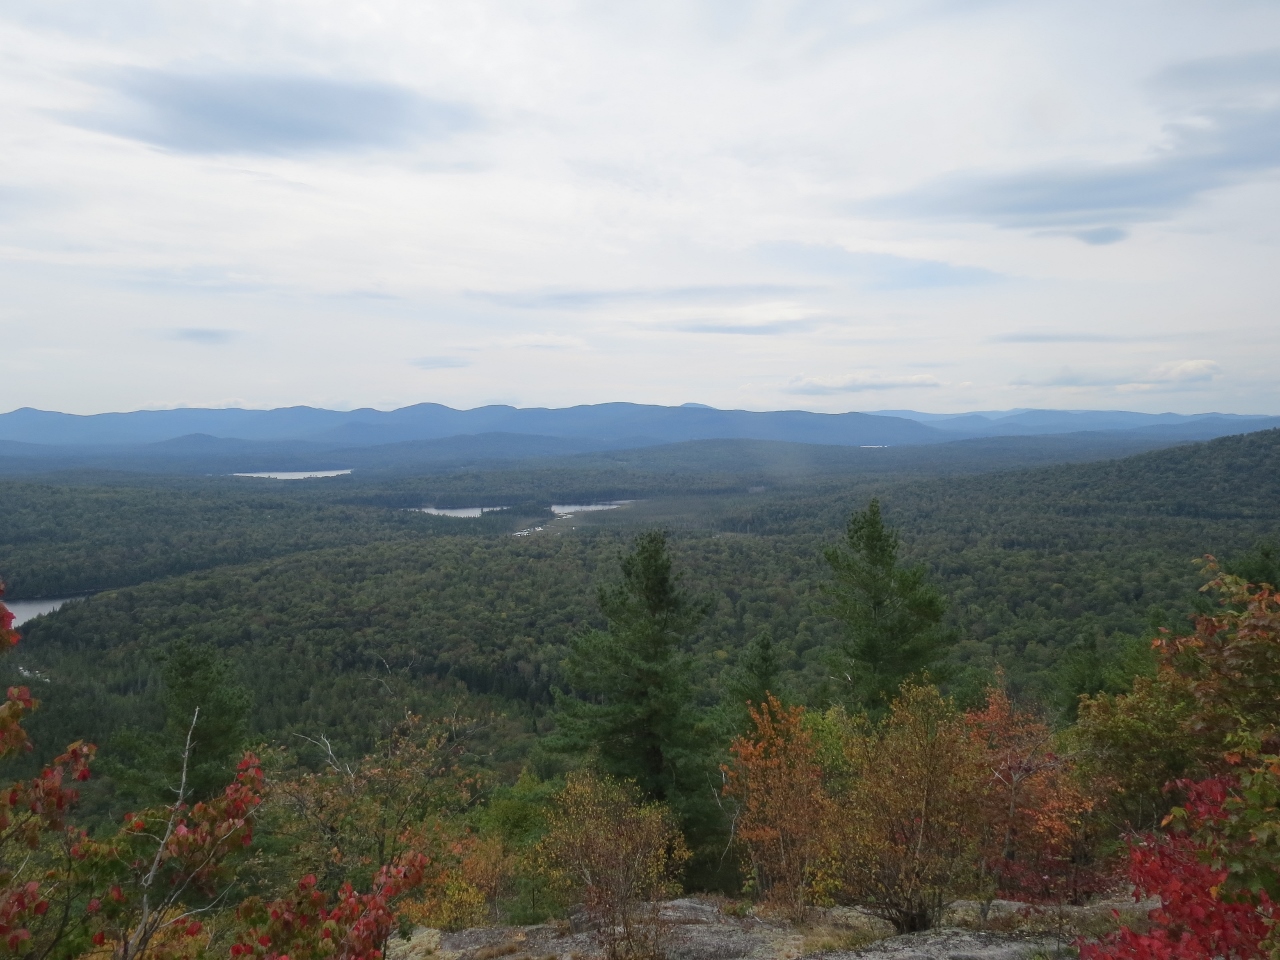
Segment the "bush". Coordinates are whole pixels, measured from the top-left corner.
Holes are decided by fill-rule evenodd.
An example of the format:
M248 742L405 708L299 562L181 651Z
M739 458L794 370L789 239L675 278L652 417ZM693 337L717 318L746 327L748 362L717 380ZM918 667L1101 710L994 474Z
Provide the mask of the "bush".
M661 935L656 902L677 892L676 878L689 853L668 809L663 804L637 802L635 786L589 772L571 773L563 790L557 796L548 817L549 830L537 848L545 867L563 884L579 895L590 917L598 926L609 957L658 955Z
M832 819L832 804L824 789L813 736L803 726L805 711L800 707L785 708L775 697L770 696L758 706L747 706L756 731L731 743L732 764L725 767L725 794L739 802L735 838L745 850L756 894L794 920L803 919L814 873L823 855L826 830Z
M830 869L833 892L840 898L855 902L892 923L900 933L933 927L951 901L974 888L984 781L987 777L980 749L954 705L931 686L904 686L882 723L872 725L865 717L844 721L844 753L850 777L848 786L837 798Z

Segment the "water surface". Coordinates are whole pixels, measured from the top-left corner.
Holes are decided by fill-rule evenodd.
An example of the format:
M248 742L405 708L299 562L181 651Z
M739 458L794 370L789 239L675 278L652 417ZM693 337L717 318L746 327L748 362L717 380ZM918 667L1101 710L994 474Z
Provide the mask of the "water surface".
M232 476L241 477L258 478L284 480L292 480L333 477L351 474L353 469L317 471L284 471L236 473Z
M498 506L492 507L446 508L424 507L407 509L417 512L423 512L431 515L440 516L471 518L479 517L484 513L504 510L508 507Z
M70 601L81 599L86 595L77 595L66 597L37 599L39 600L22 600L4 601L6 605L15 616L15 626L20 625L38 616L55 611Z
M552 504L550 508L558 517L568 517L578 513L599 511L615 509L634 502L633 500L620 500L611 502L588 504Z

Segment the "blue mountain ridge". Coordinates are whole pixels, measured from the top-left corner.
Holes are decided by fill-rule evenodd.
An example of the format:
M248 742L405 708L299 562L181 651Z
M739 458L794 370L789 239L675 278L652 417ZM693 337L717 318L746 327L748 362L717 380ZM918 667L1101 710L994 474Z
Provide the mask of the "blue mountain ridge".
M192 452L228 441L263 441L294 446L297 451L380 446L462 437L503 436L518 447L515 437L539 438L540 448L559 447L561 452L624 448L698 440L741 439L846 446L895 446L945 443L959 439L1111 431L1149 432L1166 440L1198 440L1280 426L1280 418L1223 414L1178 415L1106 411L1021 410L942 415L903 411L827 414L799 410L767 411L724 410L693 404L676 407L619 402L558 408L518 408L499 404L463 410L427 402L389 411L366 408L340 412L303 406L266 410L189 408L78 415L24 408L0 415L0 441L6 442L8 456L36 455L37 451L20 447L31 444L44 450L96 447L104 452L162 443L170 454Z

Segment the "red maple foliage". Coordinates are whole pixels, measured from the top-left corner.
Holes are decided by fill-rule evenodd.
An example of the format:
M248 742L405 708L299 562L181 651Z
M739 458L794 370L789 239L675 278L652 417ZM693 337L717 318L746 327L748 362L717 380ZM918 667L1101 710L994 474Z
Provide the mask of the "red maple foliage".
M1280 835L1275 826L1280 803L1280 598L1269 586L1256 587L1232 576L1218 575L1206 588L1218 591L1224 610L1216 615L1198 617L1193 635L1159 640L1160 677L1176 679L1189 691L1193 703L1186 726L1202 742L1204 766L1214 775L1195 781L1181 780L1167 785L1187 798L1167 818L1165 835L1146 835L1130 844L1129 876L1138 898L1157 897L1160 905L1149 912L1149 931L1124 928L1097 945L1082 945L1083 960L1237 960L1277 954L1275 897L1280 889ZM1208 569L1218 572L1210 557Z
M344 884L332 906L328 906L329 898L318 889L315 875L304 877L290 896L271 902L253 898L242 904L237 912L242 928L230 949L231 957L259 960L380 960L384 943L396 927L396 916L392 904L400 896L423 882L428 860L419 854L409 853L401 865L381 867L369 893L359 894L348 884Z
M65 877L34 873L24 876L23 866L31 852L46 842L59 847L72 862L80 855L81 833L67 823L67 815L79 796L72 784L88 779L94 747L79 740L31 779L17 781L0 795L0 955L21 956L29 953L37 936L43 932L43 940L60 939L67 925L56 923L58 913L66 910L77 885L66 882ZM21 722L39 705L26 687L10 687L0 710L0 760L32 748ZM14 614L0 601L0 655L16 647L20 637L13 628Z
M1096 802L1075 775L1070 759L1056 752L1053 731L1035 716L1017 709L1003 689L996 687L989 691L985 708L968 712L964 719L980 751L982 766L988 777L982 791L980 820L983 827L979 844L980 872L987 880L987 893L1031 903L1080 903L1113 881L1105 865L1094 860L1088 818Z
M1238 782L1222 777L1193 783L1183 782L1176 785L1189 797L1182 811L1183 831L1163 836L1148 836L1130 845L1129 875L1137 899L1157 897L1161 904L1149 912L1150 930L1143 932L1126 927L1097 944L1082 944L1081 960L1244 960L1267 955L1264 946L1275 918L1274 906L1266 891L1231 891L1227 888L1230 870L1215 842L1204 839L1229 819L1229 805Z
M202 928L198 920L204 905L214 900L235 881L235 854L252 843L252 814L262 800L263 774L256 756L245 754L234 780L218 798L189 807L181 800L166 808L127 814L116 836L104 841L84 839L78 844L77 862L72 874L91 889L107 891L97 899L90 920L94 944L110 945L117 960L132 960L141 956L166 957L182 951L175 932L194 937Z

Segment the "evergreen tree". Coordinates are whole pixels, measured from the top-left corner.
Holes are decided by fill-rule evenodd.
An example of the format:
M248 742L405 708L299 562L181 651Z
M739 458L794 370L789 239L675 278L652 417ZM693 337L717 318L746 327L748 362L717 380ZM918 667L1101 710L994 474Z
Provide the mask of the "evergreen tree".
M608 623L606 630L590 630L571 639L563 671L574 695L558 694L556 712L558 733L550 745L558 751L596 756L603 771L619 778L633 780L650 800L671 801L679 790L681 774L694 747L691 732L698 719L690 679L690 660L684 648L708 610L681 588L673 571L665 533L653 530L638 537L633 551L621 560L621 581L598 588L598 604Z
M896 531L884 524L879 499L872 499L867 509L853 514L848 523L845 543L824 551L835 578L828 588L832 614L842 622L845 635L834 669L851 684L853 700L876 711L888 706L903 681L935 665L955 639L942 625L947 605L939 590L927 582L927 572L923 565L906 566L899 562L900 539Z
M205 799L220 791L234 776L235 766L245 745L251 701L247 690L237 682L227 661L211 646L179 642L169 649L163 674L166 723L163 738L167 746L168 772L171 778L180 775L181 754L189 729L192 734L192 748L187 767L187 779L194 799Z
M165 724L162 731L147 733L126 729L113 742L114 752L128 758L122 763L107 760L106 767L119 781L125 792L145 801L171 801L182 776L183 758L189 732L192 747L186 763L186 782L189 800L196 801L216 796L234 777L236 764L246 743L251 697L234 676L231 667L214 647L178 640L166 650L162 675Z
M603 772L636 783L645 798L670 804L695 855L687 871L691 883L710 888L735 882L725 874L722 855L727 827L718 804L719 777L716 773L720 732L710 711L699 707L690 678L692 663L685 647L708 612L708 604L685 591L673 571L665 533L654 531L638 536L633 551L621 560L621 580L598 589L598 603L607 620L607 629L588 631L572 639L563 671L573 693L557 692L555 715L558 730L545 743L548 750L591 758Z
M782 699L780 680L780 663L771 630L767 626L758 632L748 644L737 664L725 673L723 700L730 727L735 734L746 730L751 723L747 705L764 703L770 694Z

